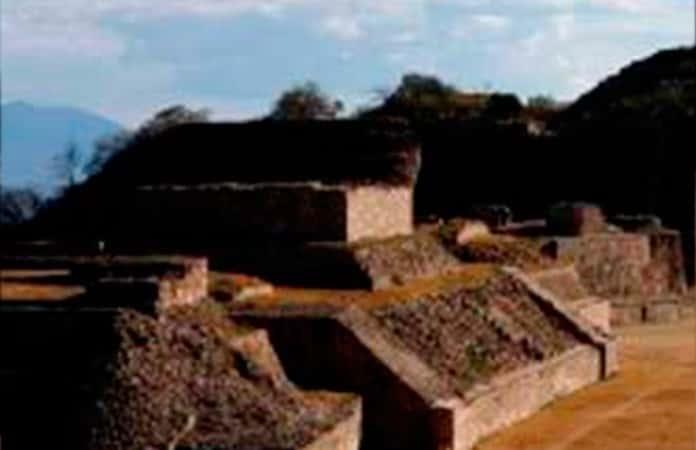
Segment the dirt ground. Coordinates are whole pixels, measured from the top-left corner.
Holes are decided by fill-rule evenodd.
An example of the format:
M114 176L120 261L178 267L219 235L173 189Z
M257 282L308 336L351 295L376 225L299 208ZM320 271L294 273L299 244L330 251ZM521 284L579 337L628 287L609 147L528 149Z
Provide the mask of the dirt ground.
M534 416L479 444L476 450L696 450L696 321L691 318L671 325L648 325L621 329L617 332L621 337L621 372L613 378L553 404Z

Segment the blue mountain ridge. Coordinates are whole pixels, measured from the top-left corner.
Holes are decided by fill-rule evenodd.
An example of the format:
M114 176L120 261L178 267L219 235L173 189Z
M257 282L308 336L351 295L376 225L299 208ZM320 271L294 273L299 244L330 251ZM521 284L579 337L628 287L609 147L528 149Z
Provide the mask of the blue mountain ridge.
M86 159L93 151L95 141L104 136L113 134L124 127L116 122L92 112L72 107L40 106L24 102L11 102L2 105L0 120L0 185L14 187L33 186L44 190L54 187L56 183L51 168L51 161L54 156L66 148L69 143L74 142Z

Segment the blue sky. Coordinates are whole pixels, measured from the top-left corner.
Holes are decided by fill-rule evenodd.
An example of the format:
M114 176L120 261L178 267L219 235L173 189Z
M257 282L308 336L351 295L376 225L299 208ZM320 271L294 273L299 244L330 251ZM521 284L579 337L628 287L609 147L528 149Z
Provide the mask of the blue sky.
M393 88L403 73L412 71L433 74L466 90L494 89L515 92L523 97L544 92L568 101L627 63L665 47L693 43L693 0L60 0L3 0L1 4L2 101L23 100L44 104L68 104L99 112L128 125L135 125L163 106L181 102L194 107L210 107L219 119L249 117L265 113L282 89L311 78L353 107L371 102L376 88Z

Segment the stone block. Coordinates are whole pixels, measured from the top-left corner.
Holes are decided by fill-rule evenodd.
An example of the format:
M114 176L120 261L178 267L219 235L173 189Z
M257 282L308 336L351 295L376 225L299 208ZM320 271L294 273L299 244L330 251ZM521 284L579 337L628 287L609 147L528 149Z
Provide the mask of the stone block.
M678 301L659 301L657 302L650 303L645 306L645 314L644 318L646 323L669 323L678 321L681 316L681 309Z
M195 235L204 245L222 239L228 240L263 239L272 238L299 241L331 241L348 242L410 234L413 230L413 191L412 187L325 185L314 182L298 183L268 183L248 184L232 183L186 186L145 186L137 189L134 202L137 220L130 223L129 232L158 241L165 238L174 241L184 238L189 241Z
M611 319L612 309L611 302L607 300L594 298L584 299L573 304L572 307L578 311L582 316L599 329L606 333L611 333Z
M614 327L618 327L639 324L644 322L644 312L645 308L642 304L620 303L613 302L611 313L611 325Z
M552 234L577 236L605 232L607 225L602 211L598 206L584 203L561 203L551 207L547 215L547 224Z

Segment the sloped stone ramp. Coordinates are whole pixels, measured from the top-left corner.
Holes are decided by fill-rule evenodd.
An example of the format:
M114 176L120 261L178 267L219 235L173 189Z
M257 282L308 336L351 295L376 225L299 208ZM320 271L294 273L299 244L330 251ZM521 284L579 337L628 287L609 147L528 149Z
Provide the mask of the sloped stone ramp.
M597 328L527 276L515 269L499 269L487 282L473 288L455 280L432 293L375 304L353 301L345 305L294 302L289 298L266 307L260 305L233 307L230 312L234 318L266 329L290 379L304 387L356 393L363 397L364 410L362 450L468 450L483 438L531 415L550 402L616 373L616 343L612 337Z

